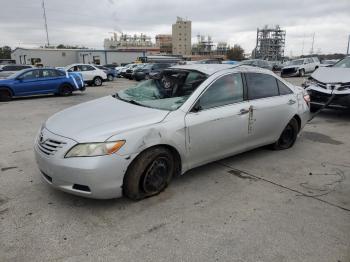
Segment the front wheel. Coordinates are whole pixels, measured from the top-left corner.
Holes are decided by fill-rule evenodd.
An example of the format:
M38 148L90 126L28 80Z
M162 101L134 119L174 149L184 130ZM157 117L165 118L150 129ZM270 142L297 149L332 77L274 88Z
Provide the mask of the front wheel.
M170 182L175 171L174 158L172 154L168 149L161 147L155 147L142 152L130 165L125 175L123 183L123 195L133 200L138 200L158 194L166 188Z
M114 76L110 74L110 75L107 76L108 81L113 81L114 80Z
M95 77L93 81L93 84L96 86L101 86L102 84L102 78L100 77Z
M300 69L299 72L299 76L302 77L305 75L305 70L304 69Z
M294 117L287 125L283 131L279 139L272 145L273 149L278 150L282 150L287 149L293 146L297 138L298 130L298 122Z

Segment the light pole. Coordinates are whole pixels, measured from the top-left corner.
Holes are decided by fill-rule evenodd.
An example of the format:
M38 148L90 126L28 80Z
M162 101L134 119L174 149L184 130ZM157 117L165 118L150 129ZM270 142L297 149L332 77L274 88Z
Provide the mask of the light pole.
M349 55L349 51L350 39L350 34L348 37L347 51L347 55Z

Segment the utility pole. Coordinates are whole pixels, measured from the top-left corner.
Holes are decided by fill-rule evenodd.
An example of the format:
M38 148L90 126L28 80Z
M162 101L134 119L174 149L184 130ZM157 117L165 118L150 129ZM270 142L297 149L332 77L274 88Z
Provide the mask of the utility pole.
M313 35L312 41L312 45L310 53L311 54L315 53L314 52L314 44L315 32Z
M347 51L347 55L349 55L349 51L350 39L350 34L348 38Z
M44 21L44 25L46 33L47 43L47 47L51 46L50 45L49 40L48 28L47 23L46 13L44 0L42 0L43 15Z

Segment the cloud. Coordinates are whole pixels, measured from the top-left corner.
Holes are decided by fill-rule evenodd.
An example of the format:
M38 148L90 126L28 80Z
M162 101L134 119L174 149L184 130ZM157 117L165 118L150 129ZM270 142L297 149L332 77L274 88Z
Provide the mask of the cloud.
M345 52L348 36L350 32L349 26L350 22L350 1L346 0L329 1L324 0L292 1L268 0L261 1L257 0L217 0L213 1L205 0L176 0L140 0L136 1L124 0L103 0L99 1L89 0L72 1L66 0L45 0L50 40L51 44L59 44L82 45L94 48L103 48L103 39L110 36L109 32L115 31L133 34L142 32L154 36L158 33L171 33L171 24L175 22L177 16L181 16L192 20L192 37L195 41L197 33L212 36L214 41L226 41L230 44L240 44L247 52L251 52L255 45L257 27L262 27L266 24L271 26L279 24L283 28L287 30L286 43L286 55L295 54L308 53L311 48L312 36L315 32L314 50L320 50L324 53L339 52ZM0 21L0 45L23 46L35 46L44 45L46 40L42 15L41 0L3 0Z

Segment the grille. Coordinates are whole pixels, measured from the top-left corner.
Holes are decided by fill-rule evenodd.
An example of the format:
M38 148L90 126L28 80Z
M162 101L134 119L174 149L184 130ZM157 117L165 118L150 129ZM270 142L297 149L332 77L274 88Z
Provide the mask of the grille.
M64 142L59 141L51 139L48 139L42 142L39 141L38 143L38 147L40 150L42 152L47 155L54 155L57 151L58 150L63 147L66 143Z
M282 72L282 74L291 74L296 72L297 71L296 68L286 68L288 69L283 69Z

